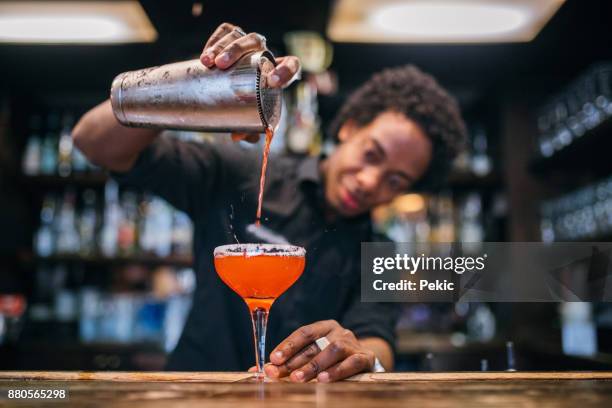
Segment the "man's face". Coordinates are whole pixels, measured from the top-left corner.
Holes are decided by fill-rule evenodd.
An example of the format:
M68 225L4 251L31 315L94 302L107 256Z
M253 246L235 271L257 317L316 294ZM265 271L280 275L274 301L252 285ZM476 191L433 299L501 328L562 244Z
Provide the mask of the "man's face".
M370 124L358 128L351 122L344 124L338 133L340 144L323 165L325 181L325 196L327 204L342 216L351 217L365 213L377 205L389 202L398 195L407 191L425 172L430 162L432 154L432 144L418 124L400 113L389 111L378 115Z

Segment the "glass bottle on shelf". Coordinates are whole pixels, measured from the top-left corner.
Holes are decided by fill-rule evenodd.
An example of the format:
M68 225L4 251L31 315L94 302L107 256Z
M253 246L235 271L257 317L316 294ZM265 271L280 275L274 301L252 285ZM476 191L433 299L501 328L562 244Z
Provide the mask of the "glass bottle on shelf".
M473 138L473 152L471 160L471 164L472 172L476 175L482 177L486 176L491 172L492 164L487 150L488 150L487 136L483 126L477 126L474 131Z
M91 166L89 162L85 156L77 147L73 145L72 164L72 170L76 173L82 173L87 171Z
M86 157L74 143L73 144L72 154L71 161L72 171L75 173L83 173L89 171L94 167L92 165ZM70 129L71 138L72 136L72 129ZM75 124L73 123L70 125L72 126Z
M444 193L434 199L433 202L433 213L435 222L433 223L431 231L431 242L446 243L454 242L455 238L454 207L452 197L449 193Z
M35 241L34 246L36 255L43 257L51 256L55 250L55 239L53 227L56 209L56 197L51 194L47 194L44 198L40 214L40 225L35 237Z
M556 151L560 150L571 143L573 139L571 132L567 126L568 112L567 102L563 97L559 96L553 101L554 128L552 142L553 149Z
M312 83L306 81L296 85L296 92L295 105L292 111L291 118L291 122L287 134L287 146L290 151L294 153L303 154L307 153L316 154L320 151L321 143L320 124L320 120L318 116L317 91L316 86Z
M29 122L29 132L28 141L25 150L22 163L22 169L23 173L29 176L33 176L39 174L41 165L42 143L40 137L41 118L37 115L31 115Z
M56 173L58 160L58 144L59 118L57 113L52 112L47 115L45 137L42 143L40 173L47 175L51 175Z
M459 233L461 242L482 242L484 237L484 232L481 217L482 204L480 195L477 193L471 193L466 197L461 210L461 218L460 231Z
M100 232L100 249L103 256L112 257L117 254L118 236L118 232L121 214L121 209L118 200L118 184L112 180L107 182L105 188L105 199L103 223Z
M136 194L132 192L124 192L121 203L121 215L119 225L117 241L118 242L119 250L122 255L131 255L136 252L137 242L137 223L138 211Z
M146 253L152 251L153 243L153 237L150 226L152 198L149 194L145 193L142 200L139 205L139 211L138 234L139 243L140 250Z
M57 161L56 143L57 141L53 136L48 133L42 143L41 151L40 168L40 173L46 175L51 175L55 173Z
M176 210L172 210L173 217L172 230L172 253L180 255L189 255L191 251L193 230L193 226L191 220L188 215L183 212Z
M612 117L612 64L603 64L596 68L595 71L597 86L595 101L596 105L603 113L607 117Z
M592 129L599 125L602 122L603 118L602 112L597 108L595 103L597 96L597 81L595 75L587 74L581 77L577 82L577 86L578 86L582 96L583 104L581 108L583 117L584 125L587 129Z
M562 327L562 346L564 354L578 356L592 356L597 353L598 348L597 341L597 331L592 312L593 307L591 303L585 302L566 302L559 305Z
M60 176L65 177L69 176L72 171L72 166L73 144L71 131L74 120L71 114L64 114L62 118L62 128L60 132L58 147L58 172Z
M144 251L151 252L160 257L170 256L172 248L172 210L168 204L157 196L147 200L147 204L141 231L140 244Z
M540 234L542 242L550 243L555 241L555 235L553 219L553 207L551 203L544 202L541 206Z
M585 124L586 122L582 108L581 92L578 85L573 85L566 92L565 98L567 102L569 116L567 120L568 126L575 139L583 136L586 131Z
M71 189L67 189L64 195L58 216L56 220L56 225L55 229L57 236L57 253L78 253L80 246L79 236L76 225L76 212L75 208L76 204L76 193Z
M96 209L96 194L94 190L88 189L83 194L83 207L79 219L80 251L82 255L89 256L93 255L96 250L96 232L98 217Z
M80 287L79 296L79 340L84 343L90 343L99 340L99 323L101 312L102 296L98 289L94 287L85 287Z
M542 157L549 157L553 155L555 150L552 142L554 130L554 119L553 110L550 104L542 109L538 117L537 123L539 136L538 137L539 152Z

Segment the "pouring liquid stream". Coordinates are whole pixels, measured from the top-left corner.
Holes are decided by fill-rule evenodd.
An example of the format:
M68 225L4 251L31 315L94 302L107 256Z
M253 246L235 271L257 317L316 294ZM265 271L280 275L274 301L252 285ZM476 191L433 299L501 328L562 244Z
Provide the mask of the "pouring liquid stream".
M259 189L258 202L255 225L260 227L261 223L261 216L263 196L266 174L266 172L270 147L274 132L271 127L267 127L265 131L266 136L264 149L263 153L262 164Z
M266 137L262 161L262 168L260 176L260 188L258 196L258 203L256 216L256 220L254 223L247 225L244 232L250 241L257 242L264 242L274 244L289 245L289 242L286 238L275 231L261 225L261 217L263 198L263 194L265 183L267 164L271 142L273 138L273 128L266 128ZM229 216L230 222L229 228L237 244L239 241L233 227L234 215L234 210L233 205L230 205L230 212Z

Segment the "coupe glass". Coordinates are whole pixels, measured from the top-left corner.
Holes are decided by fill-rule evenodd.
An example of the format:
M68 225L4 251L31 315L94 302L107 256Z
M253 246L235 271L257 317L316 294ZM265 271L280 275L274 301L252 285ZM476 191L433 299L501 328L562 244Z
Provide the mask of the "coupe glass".
M297 281L304 269L306 252L304 248L296 246L283 244L247 244L226 245L215 248L214 253L214 261L217 274L232 290L242 297L249 309L252 320L256 358L257 378L263 379L264 375L266 327L270 308L275 300Z

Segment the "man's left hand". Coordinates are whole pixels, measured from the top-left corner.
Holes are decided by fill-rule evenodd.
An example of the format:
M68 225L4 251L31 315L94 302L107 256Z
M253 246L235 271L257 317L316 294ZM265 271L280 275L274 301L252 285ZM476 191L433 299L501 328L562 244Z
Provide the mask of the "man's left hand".
M271 362L264 367L267 376L274 378L279 378L287 376L294 382L306 382L315 378L320 382L330 382L340 380L365 371L372 371L376 357L372 351L363 347L352 331L344 328L337 322L333 320L325 320L301 327L279 344L272 352L270 356ZM324 336L330 343L324 350L320 350L315 341Z

